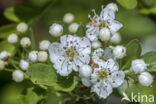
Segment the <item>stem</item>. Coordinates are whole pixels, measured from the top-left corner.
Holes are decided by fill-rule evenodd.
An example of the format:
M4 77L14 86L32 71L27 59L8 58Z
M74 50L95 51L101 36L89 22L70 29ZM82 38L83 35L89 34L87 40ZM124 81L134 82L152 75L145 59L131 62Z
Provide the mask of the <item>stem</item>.
M56 0L53 1L53 2L48 5L48 7L43 10L40 15L37 16L28 22L28 25L31 27L30 30L31 37L30 35L32 42L32 48L33 50L36 49L35 44L35 37L33 31L32 27L33 29L33 27L37 22L38 21L43 17L48 10L50 10L50 9Z
M13 70L6 68L4 70L9 72L13 72Z
M35 37L33 31L31 26L30 31L32 43L32 50L35 50L36 48L35 41Z

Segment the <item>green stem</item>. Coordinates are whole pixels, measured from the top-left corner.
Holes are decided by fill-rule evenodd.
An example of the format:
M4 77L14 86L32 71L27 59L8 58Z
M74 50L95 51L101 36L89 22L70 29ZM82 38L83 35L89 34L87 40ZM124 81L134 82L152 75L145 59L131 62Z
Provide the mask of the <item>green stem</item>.
M36 48L36 46L35 43L36 45L35 41L35 37L31 26L30 31L32 43L32 50L35 50Z
M6 68L4 70L9 72L13 72L13 70Z

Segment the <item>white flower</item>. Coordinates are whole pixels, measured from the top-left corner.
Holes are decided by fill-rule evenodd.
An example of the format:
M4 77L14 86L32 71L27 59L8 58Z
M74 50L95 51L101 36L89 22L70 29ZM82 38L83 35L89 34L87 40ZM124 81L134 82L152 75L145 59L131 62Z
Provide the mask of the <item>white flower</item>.
M18 36L17 35L13 33L14 34L10 34L8 37L8 42L11 43L17 43L18 41Z
M38 58L37 58L39 62L43 62L47 61L48 57L48 55L46 51L39 51L38 54Z
M63 20L64 22L69 24L70 23L74 20L75 17L74 16L72 13L66 13L63 18Z
M23 37L20 42L21 46L24 48L29 47L31 44L31 42L29 38L27 37Z
M92 58L93 62L99 64L97 63L101 63L109 59L110 58L114 58L113 54L112 53L112 49L108 47L104 50L101 48L99 48L95 50L94 51L92 55Z
M38 51L32 51L28 54L30 55L28 56L30 61L35 62L37 61L37 57Z
M93 84L92 88L91 89L92 92L96 92L99 97L102 98L106 99L108 95L109 96L112 92L112 88L116 88L120 86L124 81L124 79L125 75L123 71L119 71L119 67L117 63L112 59L108 59L106 62L98 63L98 66L94 68L94 71L92 75L91 76L91 81Z
M22 82L24 78L24 75L22 71L20 70L16 70L12 73L12 77L15 82Z
M119 33L114 33L111 38L110 41L111 42L115 44L120 43L121 39L121 37Z
M111 10L116 13L117 11L118 13L118 6L114 3L110 3L105 7Z
M50 41L46 40L42 40L39 45L39 48L42 50L47 50L50 44Z
M5 67L5 62L1 60L0 61L0 70L3 70Z
M79 73L81 77L89 77L91 75L92 71L92 70L91 66L90 66L86 64L85 64L81 66L79 70Z
M20 62L20 68L23 70L27 70L29 66L29 62L25 60L21 59Z
M124 57L126 53L126 48L122 46L119 45L113 48L113 53L116 58L120 59Z
M135 59L137 60L133 60L132 63L131 67L135 74L141 73L142 72L147 69L147 64L143 61L145 60L139 59Z
M17 31L23 33L27 31L28 29L28 25L26 23L22 22L18 24L17 27Z
M76 33L79 27L79 24L77 23L74 23L70 24L68 28L71 33Z
M142 72L139 77L139 81L141 85L142 84L144 86L148 86L152 84L153 80L152 75L148 72Z
M113 34L119 30L122 26L122 24L115 20L113 19L115 19L115 15L113 11L107 8L106 8L102 9L102 10L100 14L100 16L98 16L95 12L95 10L93 10L94 14L93 18L91 18L90 14L89 17L91 20L91 21L86 27L88 28L86 32L86 36L92 41L94 41L98 40L98 37L100 33L100 30L104 28L108 28L111 34Z
M49 31L49 32L51 35L56 37L61 35L63 33L63 29L62 25L54 23L54 24L51 25Z
M11 54L10 53L6 51L2 51L0 54L0 60L7 61L8 61L9 58Z
M84 64L88 64L90 62L90 58L89 54L91 53L91 46L90 41L86 38L85 37L81 38L76 36L68 35L65 35L60 38L61 43L57 43L57 42L52 43L49 47L50 60L54 63L54 67L60 75L64 76L68 76L72 71L73 70L78 71L78 67L79 68Z
M93 41L92 43L92 47L95 49L102 47L102 45L100 41Z
M81 80L83 85L87 87L90 87L92 83L91 82L89 79L90 78L82 78Z
M111 36L109 29L107 28L102 28L99 33L99 36L102 41L106 41L110 39L110 34Z

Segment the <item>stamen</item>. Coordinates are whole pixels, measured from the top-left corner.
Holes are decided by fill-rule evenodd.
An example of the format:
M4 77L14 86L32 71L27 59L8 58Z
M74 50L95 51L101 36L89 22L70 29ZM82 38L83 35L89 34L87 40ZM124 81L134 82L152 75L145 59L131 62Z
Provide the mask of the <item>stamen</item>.
M97 15L94 8L93 10L92 8L92 12L95 14L93 15Z
M88 16L88 18L93 22L95 21L92 19L90 13Z

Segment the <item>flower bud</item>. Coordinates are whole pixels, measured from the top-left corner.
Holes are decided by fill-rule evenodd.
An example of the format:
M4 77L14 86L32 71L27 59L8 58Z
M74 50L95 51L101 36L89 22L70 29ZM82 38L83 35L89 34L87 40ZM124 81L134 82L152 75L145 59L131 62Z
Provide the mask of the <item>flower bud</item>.
M20 68L23 70L27 70L29 66L29 62L25 60L21 59L23 60L20 60Z
M15 82L22 82L24 78L24 75L22 71L20 70L16 70L12 73L12 77Z
M91 85L91 81L87 78L82 78L81 80L83 85L87 87L90 87Z
M46 40L42 40L39 45L39 48L42 50L47 50L50 44L50 41Z
M9 58L11 54L10 53L6 51L2 51L0 54L0 60L7 61L8 61Z
M28 54L30 55L28 56L30 61L32 62L36 62L37 61L37 57L38 51L32 51Z
M17 35L13 33L14 34L10 34L8 37L8 42L11 43L17 43L18 41L18 36Z
M126 52L126 48L122 46L117 46L113 48L113 54L116 58L120 59L123 58Z
M114 43L115 44L120 43L121 39L121 37L119 33L114 33L110 40L110 42Z
M31 44L31 42L29 38L27 37L25 37L21 39L20 43L23 48L26 48L30 46Z
M64 22L69 24L70 23L75 19L73 18L75 18L73 14L69 13L66 13L63 18L63 20Z
M39 62L43 62L47 61L48 57L48 55L46 51L39 51L38 54L38 60Z
M111 10L116 13L117 11L118 13L118 6L114 3L110 3L105 7Z
M49 32L51 35L56 37L61 35L63 33L63 29L62 25L58 24L52 24L52 26L50 26L50 28Z
M27 31L28 29L28 25L26 23L22 22L18 24L17 27L17 31L23 33Z
M71 33L76 33L79 27L79 24L77 23L74 23L70 24L68 28Z
M5 62L1 60L0 61L0 70L3 70L5 67Z
M100 41L95 41L93 42L92 43L92 47L95 49L100 48L102 45Z
M110 39L110 32L108 28L102 28L100 31L99 36L102 41L106 41Z
M145 60L139 59L135 59L137 60L133 60L132 63L131 67L135 74L136 74L143 72L146 68L147 70L147 64L143 61Z
M85 77L89 77L91 75L92 71L92 70L91 66L85 64L81 66L79 72L80 76Z
M139 81L141 85L142 84L144 86L148 86L152 84L153 80L152 75L148 72L142 72L139 77Z

